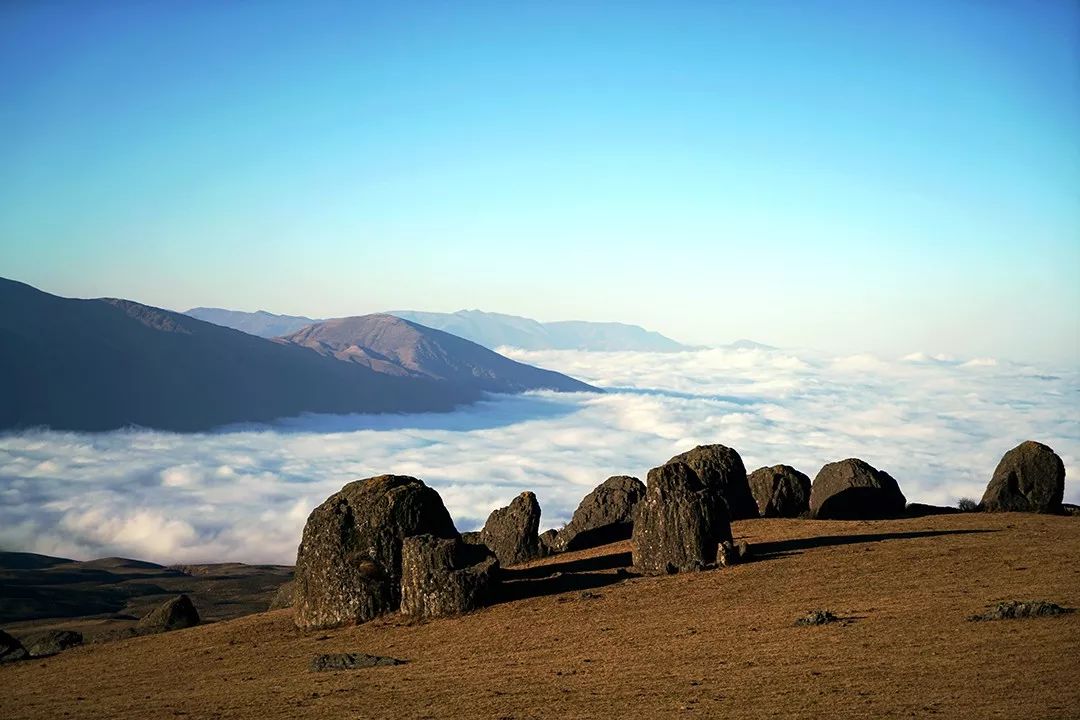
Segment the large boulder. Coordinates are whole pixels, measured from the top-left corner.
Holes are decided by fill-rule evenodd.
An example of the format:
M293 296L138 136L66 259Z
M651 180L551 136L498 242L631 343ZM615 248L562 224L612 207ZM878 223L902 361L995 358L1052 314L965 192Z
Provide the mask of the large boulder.
M794 518L808 512L811 489L811 479L791 466L783 465L770 466L757 469L748 476L748 482L760 516L768 518Z
M191 599L185 594L181 594L162 603L137 622L136 629L139 633L147 633L165 632L194 626L200 624L200 616Z
M17 639L0 629L0 663L26 659L28 655L27 651Z
M982 509L989 511L1013 511L1047 513L1059 513L1063 511L1062 503L1064 490L1065 470L1062 460L1049 446L1033 441L1026 441L1006 453L998 464L981 501Z
M876 469L861 459L852 458L824 465L813 481L810 496L810 516L819 519L878 519L900 517L905 513L906 500L897 483L888 473Z
M32 639L27 639L26 648L29 655L35 658L46 657L57 654L67 649L83 644L83 637L80 632L68 630L49 630L34 635Z
M746 469L738 452L731 448L718 444L700 446L671 458L668 463L682 462L691 467L706 486L726 503L728 517L733 520L752 518L758 517L758 509L748 483Z
M489 516L481 533L482 543L493 551L501 566L508 566L528 561L540 557L541 552L538 534L541 510L534 493L527 491L517 496L507 507L496 509Z
M637 478L626 476L614 476L609 478L585 496L574 513L572 520L556 535L553 548L557 551L577 550L631 538L635 508L645 494L645 485Z
M556 545L559 530L553 528L539 534L538 538L540 546L540 551L543 556L548 556L556 552Z
M438 538L430 534L405 538L402 549L401 612L405 615L421 618L457 615L479 608L486 602L498 565L497 559L485 546L465 543L457 539Z
M294 602L295 588L295 581L289 580L278 587L271 599L268 609L272 611L292 607Z
M404 538L422 533L457 540L458 534L438 493L414 477L383 475L350 483L330 497L310 514L304 529L295 567L294 622L300 629L324 628L363 622L398 608L401 594L401 551Z
M632 534L634 566L643 573L669 573L699 570L715 562L719 543L733 540L725 504L718 502L709 488L689 465L679 462L672 462L649 471L645 497L638 505Z

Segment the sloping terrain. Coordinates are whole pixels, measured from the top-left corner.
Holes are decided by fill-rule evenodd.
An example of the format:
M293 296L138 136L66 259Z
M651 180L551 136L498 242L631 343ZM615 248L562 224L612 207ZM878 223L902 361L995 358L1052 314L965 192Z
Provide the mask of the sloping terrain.
M312 325L278 340L312 349L321 354L363 366L380 373L442 381L492 392L512 393L540 389L567 391L597 391L590 386L561 374L514 361L482 346L451 334L389 315L377 314L330 320Z
M417 378L393 377L291 345L274 342L175 313L124 300L81 300L56 297L19 282L0 280L0 428L47 426L57 429L101 431L133 425L179 431L206 430L226 423L267 421L308 412L330 413L446 411L480 397L475 388Z
M292 567L233 563L168 567L146 562L121 558L106 558L89 561L77 561L27 553L0 552L0 626L18 638L46 629L70 629L82 632L88 642L123 636L137 620L166 599L181 593L190 594L204 620L222 620L264 611L277 588L292 577Z
M77 717L322 718L490 718L825 717L1070 718L1080 705L1075 656L1080 643L1080 613L1037 619L973 622L967 618L1004 599L1041 599L1080 608L1080 519L1061 516L961 514L888 521L747 520L734 523L734 535L753 544L758 559L732 568L673 576L628 579L618 570L628 559L628 542L569 554L512 569L521 597L460 617L413 624L396 615L357 627L303 634L293 627L288 609L175 632L70 650L52 658L0 666L0 716L7 718ZM316 653L363 652L405 659L407 664L342 672L311 673L307 666ZM795 620L814 608L831 610L841 621L817 627L797 627Z
M565 321L542 323L529 318L474 310L462 310L452 313L409 311L390 311L389 314L462 337L489 348L508 346L529 350L641 351L652 352L674 352L693 349L660 334L634 325L612 322Z
M261 310L253 312L236 311L220 308L198 307L187 310L184 314L214 324L235 329L253 335L265 338L271 338L290 334L310 324L321 322L321 320L301 316L279 315Z

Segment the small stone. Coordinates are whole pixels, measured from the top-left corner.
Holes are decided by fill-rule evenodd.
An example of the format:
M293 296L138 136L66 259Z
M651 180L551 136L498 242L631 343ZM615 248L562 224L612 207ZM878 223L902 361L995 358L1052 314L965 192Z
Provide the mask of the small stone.
M314 657L311 661L309 667L311 671L318 672L350 670L380 666L394 666L403 664L407 661L391 657L378 656L361 653L334 653L332 654L321 654Z

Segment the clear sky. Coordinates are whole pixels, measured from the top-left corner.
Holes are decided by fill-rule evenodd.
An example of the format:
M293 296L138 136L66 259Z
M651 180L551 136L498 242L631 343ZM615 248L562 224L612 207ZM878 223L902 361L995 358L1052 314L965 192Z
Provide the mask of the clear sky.
M873 2L392 2L382 3L62 2L0 2L0 274L67 296L122 296L173 309L202 305L325 316L404 308L447 311L476 308L554 319L618 320L642 324L688 342L725 342L739 337L836 351L927 352L1080 362L1080 3L1068 0Z

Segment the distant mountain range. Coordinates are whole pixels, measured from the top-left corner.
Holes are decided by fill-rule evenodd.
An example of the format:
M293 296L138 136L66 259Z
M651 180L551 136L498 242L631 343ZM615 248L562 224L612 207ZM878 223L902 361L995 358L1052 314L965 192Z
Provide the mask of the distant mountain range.
M22 283L0 278L0 428L47 426L58 429L99 431L134 425L178 431L199 431L230 423L267 421L303 413L442 412L479 399L485 389L521 390L542 388L592 390L571 378L517 363L465 341L450 342L442 333L411 324L403 328L376 318L370 325L343 323L309 331L304 342L273 341L177 313L121 299L68 299L49 294ZM350 348L368 339L377 340L367 363L349 359Z
M371 315L330 320L314 324L277 340L310 348L321 354L364 366L381 373L446 381L491 392L513 393L542 388L571 392L595 390L586 384L563 375L514 361L471 341L388 314Z
M524 317L471 310L462 310L454 313L443 313L408 311L391 311L386 313L427 327L437 329L491 349L507 346L530 350L648 351L655 352L675 352L694 349L655 332L633 325L610 322L567 321L543 323ZM299 316L276 315L262 311L252 313L215 308L200 307L188 310L186 314L210 322L264 337L274 337L291 334L308 325L323 321Z

